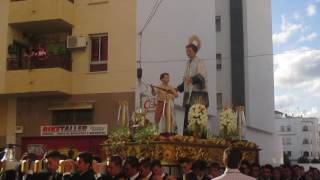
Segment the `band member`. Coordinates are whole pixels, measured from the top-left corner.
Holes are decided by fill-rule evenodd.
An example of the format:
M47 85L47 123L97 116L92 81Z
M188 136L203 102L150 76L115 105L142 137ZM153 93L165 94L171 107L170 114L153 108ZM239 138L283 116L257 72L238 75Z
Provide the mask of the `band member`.
M162 166L160 160L154 160L152 161L152 165L151 167L153 176L152 179L166 179L168 176L168 174L163 171Z
M126 179L129 180L138 180L139 178L139 168L138 170L139 164L139 160L134 156L131 156L127 157L127 158L125 162L125 173L126 173L128 178Z
M186 53L189 59L186 64L186 67L184 75L183 82L176 88L180 92L184 92L183 103L185 110L184 126L184 130L186 130L188 126L188 118L189 108L198 101L201 100L201 103L208 107L209 105L209 101L207 89L207 74L204 62L197 57L197 53L200 48L200 39L195 36L190 39L189 43L186 47Z
M126 178L125 174L123 172L122 158L119 156L112 156L110 160L110 164L107 170L108 175L107 176L105 179L108 180L125 180Z
M152 175L151 165L152 167L152 162L150 158L144 158L139 161L139 170L140 175L139 179L146 180L151 180L153 173Z
M169 86L170 78L169 73L162 73L160 76L160 78L161 84L157 86L151 86L152 90L152 95L156 96L157 98L157 103L155 113L155 123L159 124L160 121L164 110L165 108L169 108L170 107L167 100L170 98L173 99L178 96L177 92L176 92L175 88L170 85Z
M87 152L82 152L77 156L76 163L76 170L77 172L75 174L71 173L72 169L73 169L72 165L72 161L66 163L65 171L66 171L63 176L63 179L72 180L100 180L102 179L101 174L94 171L94 170L98 168L92 168L98 166L92 164L97 162L93 162L93 158L91 154Z
M196 179L196 176L192 170L192 160L188 158L183 158L179 160L179 162L182 174L181 175L179 178L179 180L191 180Z

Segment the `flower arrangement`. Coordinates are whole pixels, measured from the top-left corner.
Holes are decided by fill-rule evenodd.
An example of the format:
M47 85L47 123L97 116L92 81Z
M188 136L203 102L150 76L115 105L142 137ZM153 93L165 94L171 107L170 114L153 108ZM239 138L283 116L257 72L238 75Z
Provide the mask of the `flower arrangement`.
M111 144L112 149L116 150L118 148L125 145L129 140L130 142L131 137L131 133L129 128L125 126L121 126L113 131L110 135L107 141L107 143Z
M140 143L145 142L149 142L154 136L158 134L157 131L157 125L153 124L149 124L144 128L142 128L138 130L137 131L133 136L133 140L136 142Z
M230 107L226 107L223 112L220 113L219 118L220 120L219 124L220 136L224 138L231 138L237 136L237 122L236 115L232 108Z
M198 103L200 104L195 104L191 106L189 111L188 118L189 120L188 131L193 133L194 135L198 133L201 137L205 136L206 139L207 128L206 130L208 118L208 116L206 107L202 104ZM198 136L197 134L196 136Z
M145 112L141 109L137 110L137 111L132 113L131 120L130 124L131 128L142 128L148 124L149 122L147 118L146 117L146 112Z

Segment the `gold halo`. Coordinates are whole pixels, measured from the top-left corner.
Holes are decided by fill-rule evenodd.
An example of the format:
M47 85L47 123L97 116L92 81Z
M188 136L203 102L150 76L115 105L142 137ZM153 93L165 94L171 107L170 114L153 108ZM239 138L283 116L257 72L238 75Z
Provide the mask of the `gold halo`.
M193 45L197 46L198 50L201 48L201 42L200 38L196 35L194 35L190 37L189 40L189 44L193 44Z

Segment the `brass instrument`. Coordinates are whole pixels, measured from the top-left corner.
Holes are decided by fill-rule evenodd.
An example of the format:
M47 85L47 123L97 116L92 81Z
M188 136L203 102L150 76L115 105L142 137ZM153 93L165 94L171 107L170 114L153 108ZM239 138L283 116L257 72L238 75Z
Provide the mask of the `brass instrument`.
M39 173L42 168L42 162L39 160L35 160L33 169L34 173Z
M20 162L16 160L15 155L15 147L19 146L18 145L10 144L8 144L4 151L4 155L2 159L1 158L2 166L1 171L14 170L17 168L20 163Z
M27 172L29 169L29 162L26 160L22 160L21 163L21 172L23 173L27 173Z
M59 163L58 172L62 174L65 173L65 160L60 160Z

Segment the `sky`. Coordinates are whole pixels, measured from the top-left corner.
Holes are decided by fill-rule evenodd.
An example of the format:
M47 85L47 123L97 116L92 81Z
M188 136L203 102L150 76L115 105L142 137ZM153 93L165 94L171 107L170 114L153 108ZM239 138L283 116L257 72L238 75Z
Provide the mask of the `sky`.
M275 103L275 109L290 115L309 117L315 117L320 118L320 0L272 0L273 28L273 34L274 66Z

